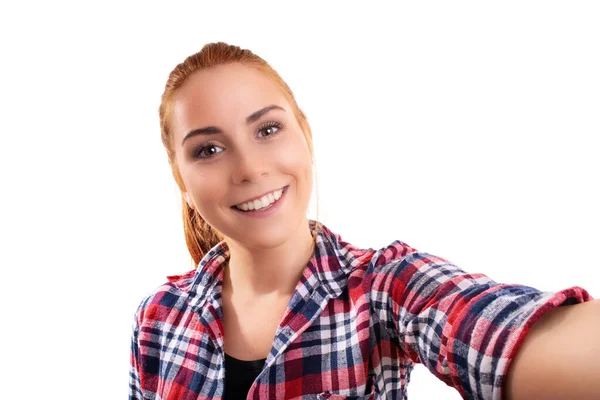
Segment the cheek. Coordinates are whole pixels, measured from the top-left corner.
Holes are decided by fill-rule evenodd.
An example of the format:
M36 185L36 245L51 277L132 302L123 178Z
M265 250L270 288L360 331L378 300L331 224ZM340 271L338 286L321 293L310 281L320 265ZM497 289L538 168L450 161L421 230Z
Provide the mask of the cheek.
M221 194L222 190L220 187L223 181L223 176L219 177L217 173L211 173L209 169L190 166L181 170L182 179L188 192L191 196L195 204L202 209L204 204L210 203Z
M302 135L299 139L289 143L289 147L278 153L280 157L282 165L284 165L287 173L302 181L298 183L306 184L310 187L312 187L312 165L310 153Z

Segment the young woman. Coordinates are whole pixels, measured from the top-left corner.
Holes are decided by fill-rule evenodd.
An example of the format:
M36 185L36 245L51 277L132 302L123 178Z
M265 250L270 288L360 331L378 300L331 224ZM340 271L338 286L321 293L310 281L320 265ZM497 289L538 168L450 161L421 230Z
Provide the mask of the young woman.
M481 274L468 274L445 259L415 249L398 240L379 250L358 248L342 240L340 236L306 215L312 188L312 134L306 119L285 82L264 60L249 51L222 43L211 43L176 67L168 78L159 111L162 138L175 179L181 191L185 237L197 269L180 276L173 276L143 301L136 313L131 348L130 399L404 399L413 363L422 363L436 376L468 399L600 398L600 305L581 287L573 287L553 294L525 286L500 284Z

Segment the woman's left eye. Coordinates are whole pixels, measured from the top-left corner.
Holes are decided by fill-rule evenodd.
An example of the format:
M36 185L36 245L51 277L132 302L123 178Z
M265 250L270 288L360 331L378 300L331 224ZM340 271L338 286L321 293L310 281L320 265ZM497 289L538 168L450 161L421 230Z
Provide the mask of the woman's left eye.
M281 123L275 122L268 122L261 126L258 131L262 135L261 139L267 139L276 135L280 133L279 132L282 128L283 127Z

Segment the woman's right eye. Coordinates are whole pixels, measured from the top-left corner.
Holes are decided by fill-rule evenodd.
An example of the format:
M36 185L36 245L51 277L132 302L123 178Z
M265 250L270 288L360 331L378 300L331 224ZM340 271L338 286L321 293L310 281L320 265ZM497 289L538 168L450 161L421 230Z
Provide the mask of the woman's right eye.
M194 153L194 158L199 159L206 159L210 158L223 151L222 147L215 145L217 144L208 143L198 148ZM220 150L217 149L222 149Z

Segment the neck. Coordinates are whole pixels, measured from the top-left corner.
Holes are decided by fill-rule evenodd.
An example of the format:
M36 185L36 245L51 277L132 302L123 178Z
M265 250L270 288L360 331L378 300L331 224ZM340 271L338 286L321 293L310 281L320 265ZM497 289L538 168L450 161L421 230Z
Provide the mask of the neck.
M244 298L291 296L307 264L314 252L314 241L308 223L305 218L296 231L290 236L288 240L277 247L266 249L249 249L236 241L227 240L230 253L229 265L225 268L224 275L223 290Z

